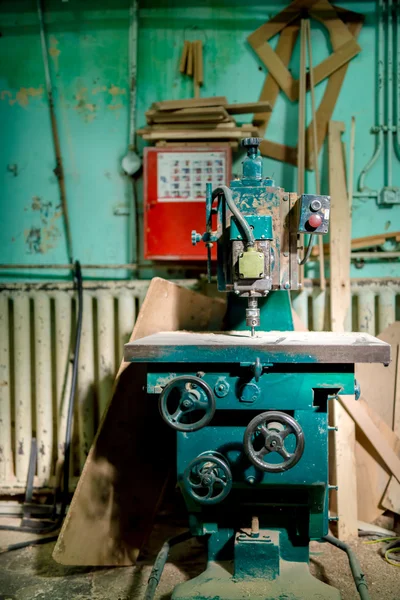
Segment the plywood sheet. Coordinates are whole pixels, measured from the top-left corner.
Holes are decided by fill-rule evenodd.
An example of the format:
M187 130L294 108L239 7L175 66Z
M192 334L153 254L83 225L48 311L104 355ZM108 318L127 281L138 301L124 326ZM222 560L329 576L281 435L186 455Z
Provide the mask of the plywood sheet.
M134 564L142 546L149 533L171 471L175 463L175 438L173 430L165 426L158 413L157 402L148 402L145 391L146 377L146 365L131 364L122 362L116 380L113 393L92 446L53 554L54 559L62 564L82 566L118 566ZM159 278L155 278L150 285L131 336L132 341L161 330L221 328L226 305L222 300L209 298Z

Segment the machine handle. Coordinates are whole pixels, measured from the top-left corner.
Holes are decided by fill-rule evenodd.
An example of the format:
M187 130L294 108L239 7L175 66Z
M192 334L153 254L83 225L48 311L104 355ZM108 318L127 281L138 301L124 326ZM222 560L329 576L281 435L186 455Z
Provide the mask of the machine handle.
M295 466L303 455L305 443L303 431L298 422L291 416L279 411L267 411L256 416L249 424L246 429L244 436L244 450L250 461L257 467L263 471L273 473L277 473L285 471ZM285 446L285 439L292 434L295 436L296 443L293 452L289 452ZM282 462L265 462L265 458L273 453L277 453L283 458ZM275 424L280 424L285 426L281 429Z

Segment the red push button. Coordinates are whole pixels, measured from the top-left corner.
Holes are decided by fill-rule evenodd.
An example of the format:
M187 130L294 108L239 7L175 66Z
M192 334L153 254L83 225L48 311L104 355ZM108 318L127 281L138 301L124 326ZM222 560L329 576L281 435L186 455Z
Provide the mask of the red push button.
M311 227L315 229L319 227L322 223L322 217L318 214L314 214L310 216L308 222L310 226Z

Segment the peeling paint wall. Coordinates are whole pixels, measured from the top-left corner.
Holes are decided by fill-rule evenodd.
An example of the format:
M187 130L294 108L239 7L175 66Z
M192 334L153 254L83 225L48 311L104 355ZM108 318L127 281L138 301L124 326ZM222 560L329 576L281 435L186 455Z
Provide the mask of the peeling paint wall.
M45 0L45 18L56 114L59 126L75 256L85 263L122 263L134 260L133 217L117 207L132 206L131 183L121 172L121 160L127 149L129 118L128 34L130 1ZM55 165L35 2L31 0L9 1L0 4L0 120L3 142L0 149L0 179L3 226L0 230L0 262L67 262L67 257ZM179 60L184 40L202 39L204 43L204 84L200 95L226 95L230 102L255 101L259 96L266 72L245 40L248 35L288 3L283 1L201 0L190 2L179 0L148 0L140 2L137 89L137 127L145 124L145 111L154 100L193 96L193 82L179 73ZM366 14L366 21L359 39L363 52L351 61L333 119L344 121L346 128L344 139L348 144L351 115L356 116L355 180L373 151L375 140L369 131L375 120L375 79L376 23L375 2L342 2L345 8ZM374 199L355 199L353 203L353 238L400 229L400 206L378 208ZM268 130L268 139L295 146L297 134L297 105L280 94ZM264 171L289 191L296 189L296 170L288 165L264 159ZM399 262L371 263L359 271L352 267L352 277L399 276ZM328 34L320 23L312 22L314 60L322 61L331 52ZM383 182L383 160L378 162L368 177L368 187L381 189ZM327 190L327 148L321 153L322 189ZM299 48L298 43L290 67L294 76L298 78ZM326 86L326 80L316 87L317 106ZM400 186L400 170L394 161L394 185ZM310 172L307 177L308 191L314 192L314 176ZM123 277L128 275L117 271L98 274L107 277ZM234 162L234 173L240 170L240 154ZM141 185L139 181L139 205L141 201Z
M131 205L131 183L122 173L121 160L127 150L129 89L128 52L129 0L93 3L89 0L71 0L65 3L58 0L46 0L44 4L47 41L55 109L59 132L75 257L86 263L124 263L132 260L129 250L130 215L114 216L114 206ZM49 113L36 4L33 0L22 0L18 2L2 2L0 8L0 124L2 135L0 154L0 179L2 218L0 233L0 263L68 263L58 183L54 170L56 166ZM125 277L126 272L102 273L98 276Z

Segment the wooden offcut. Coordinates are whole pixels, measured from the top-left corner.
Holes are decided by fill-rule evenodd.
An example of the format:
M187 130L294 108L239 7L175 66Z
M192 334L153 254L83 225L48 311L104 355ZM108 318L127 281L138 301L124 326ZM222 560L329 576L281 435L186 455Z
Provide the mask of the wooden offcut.
M212 97L192 99L170 100L155 102L152 105L152 109L159 111L165 111L176 110L186 108L213 107L226 106L228 103L226 97L219 96L221 97Z
M134 564L141 548L148 536L153 524L153 520L162 497L175 461L174 431L164 424L158 413L157 401L149 402L146 393L146 367L122 362L115 383L113 395L106 410L88 457L53 553L54 559L61 564L81 566L120 566ZM167 329L220 329L225 311L225 304L223 300L207 297L160 278L154 278L150 285L133 330L131 341Z

